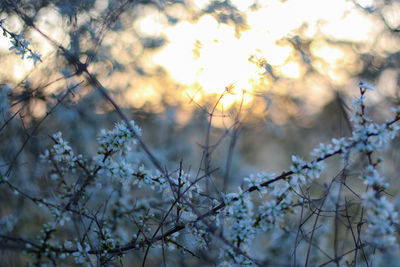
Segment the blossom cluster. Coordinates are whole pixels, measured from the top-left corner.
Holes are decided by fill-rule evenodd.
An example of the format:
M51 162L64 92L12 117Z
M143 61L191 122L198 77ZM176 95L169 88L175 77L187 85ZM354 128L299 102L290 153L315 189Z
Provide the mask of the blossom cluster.
M244 191L239 187L237 193L230 193L224 196L224 203L227 207L218 215L217 225L221 226L222 221L225 226L224 231L228 234L233 246L242 253L232 253L232 249L228 246L222 247L219 256L220 262L219 266L253 266L255 261L246 256L250 249L255 236L261 232L266 232L278 228L283 227L282 223L284 218L287 213L293 211L293 203L292 199L293 191L289 189L291 186L289 182L285 180L281 180L275 183L270 183L267 189L263 184L268 183L276 177L274 173L269 174L261 172L255 175L251 174L243 180L248 184L249 188L257 188L262 204L258 205L252 199L249 190ZM273 198L269 200L265 200L269 197ZM258 206L258 210L254 208Z
M395 114L395 119L382 124L374 123L365 113L364 108L365 94L366 90L374 90L369 86L367 87L360 82L361 97L354 102L359 106L353 110L352 122L355 122L355 129L352 135L351 140L355 143L354 147L356 152L364 153L369 160L370 164L365 167L361 177L367 186L367 190L362 196L362 204L367 210L367 214L366 218L368 222L365 239L375 247L385 249L397 246L395 235L395 226L398 222L398 214L394 209L393 204L383 195L385 190L390 186L379 173L377 168L382 162L381 158L373 162L371 157L372 153L381 151L388 142L398 136L400 132L400 127L395 123L400 117L397 109L391 109Z
M225 213L227 214L227 218L232 221L230 232L230 237L234 245L238 247L243 243L244 245L248 242L253 239L255 232L253 226L253 204L248 193L239 192L235 197L235 201L231 201L227 207Z
M100 134L97 138L98 146L99 146L98 151L99 154L106 154L113 153L121 151L130 150L132 145L136 143L134 134L130 131L128 126L124 123L117 123L112 131L103 130L105 129L101 130ZM130 126L134 129L136 133L141 134L141 129L133 122L135 121L130 121Z
M354 101L355 106L353 113L352 120L355 129L350 137L333 138L329 144L320 143L311 153L313 160L307 162L296 156L292 156L292 164L289 171L279 180L274 183L269 184L268 181L274 181L280 176L263 174L251 175L243 180L253 189L254 187L265 195L269 191L274 198L267 200L263 200L263 204L259 206L258 213L252 210L253 204L247 204L249 191L243 191L239 189L240 193L232 193L227 195L224 200L227 207L224 215L226 219L234 221L230 230L232 244L246 245L246 237L255 235L256 229L267 231L282 222L287 212L292 211L296 203L292 200L296 198L295 192L300 190L300 186L309 186L314 179L319 178L324 169L323 161L334 155L339 155L343 160L348 162L357 154L362 154L369 158L372 152L380 152L386 144L399 135L400 128L396 123L400 118L400 109L391 109L395 114L395 118L382 124L374 123L365 113L364 103L366 90L372 90L372 87L360 83L361 97ZM377 162L366 166L361 176L368 190L361 197L362 205L366 210L366 217L365 240L374 247L382 249L391 248L397 245L395 234L395 226L398 222L398 214L395 210L393 204L382 194L389 186L377 170L377 165L381 163L382 159L378 158ZM232 254L222 249L221 253L224 265L228 263L230 258L230 264L239 262ZM241 265L250 265L254 263L240 254L236 254L244 260ZM268 184L268 191L262 186Z
M98 147L97 154L94 158L95 166L93 169L98 169L98 173L105 173L109 176L124 182L133 182L132 176L135 168L131 163L126 160L126 153L131 150L136 143L135 135L128 128L132 127L136 134L141 134L141 129L132 121L130 121L129 127L125 123L117 123L113 129L109 131L102 129L97 139Z
M90 250L90 245L85 243L83 247L82 244L78 242L77 243L77 251L73 252L72 255L74 258L76 264L90 263L90 258L88 253ZM87 265L90 266L90 264Z
M375 247L383 249L392 249L398 246L397 241L395 235L396 231L395 227L398 223L398 212L394 208L393 204L384 196L379 196L375 190L369 190L362 195L363 203L363 207L367 208L367 217L366 217L368 225L366 230L366 234L365 239Z
M52 173L51 178L53 179L57 179L59 175L66 171L70 171L74 172L76 167L77 162L82 159L82 155L75 156L74 152L69 144L69 142L64 140L61 132L58 132L54 134L53 133L52 138L55 143L53 147L49 150L45 150L43 154L41 155L41 159L50 163L53 161L56 163L60 163L59 168Z
M27 58L33 60L33 64L36 65L37 61L42 61L41 56L39 53L35 52L29 47L30 43L29 41L25 39L23 33L16 34L6 29L4 26L5 19L0 19L0 27L3 31L3 36L11 38L11 42L12 46L8 49L14 51L16 55L20 55L23 60L25 56L28 53Z
M159 169L153 170L143 163L136 148L141 130L132 120L128 125L118 122L112 130L102 130L97 138L97 151L91 158L75 154L69 142L64 140L61 131L51 135L54 145L42 154L42 159L52 166L50 176L57 185L56 197L52 200L31 198L39 207L48 209L52 218L43 227L41 234L36 238L41 241L35 246L28 243L27 249L32 258L38 258L39 253L43 258L73 261L77 264L106 264L124 256L123 250L137 250L155 248L174 250L195 255L191 250L208 249L215 240L222 243L218 255L219 266L247 266L260 265L254 253L254 239L266 233L275 234L279 231L290 232L288 225L289 214L295 214L301 209L309 208L311 212L308 218L319 212L339 214L340 200L331 206L313 198L310 188L326 175L325 160L336 155L341 158L343 168L360 168L353 163L360 157L367 159L368 164L363 165L358 176L365 186L365 192L359 195L354 194L363 210L359 225L365 225L358 230L363 233L362 241L376 249L388 249L396 246L395 226L398 222L398 214L394 206L385 195L389 185L379 171L382 159L375 159L375 153L383 150L390 141L399 135L400 129L396 123L400 118L400 109L393 109L394 118L380 124L376 123L366 115L364 103L367 88L361 87L361 97L355 102L358 106L354 108L352 119L354 132L348 137L334 138L327 144L320 143L311 153L311 159L307 160L293 155L288 169L280 174L262 172L246 176L237 191L213 197L207 190L205 180L209 176L185 172L182 167L170 172ZM63 235L75 228L78 217L84 226L85 233L76 239L72 238L60 245L53 244L57 234ZM300 221L298 232L303 232L304 222ZM304 239L312 239L313 235L305 234ZM332 194L327 186L327 196Z
M320 175L323 170L323 163L318 161L317 159L312 161L308 163L304 162L301 158L298 157L293 155L292 158L292 166L291 164L290 169L293 173L290 177L290 182L291 186L304 185L316 178L319 178Z

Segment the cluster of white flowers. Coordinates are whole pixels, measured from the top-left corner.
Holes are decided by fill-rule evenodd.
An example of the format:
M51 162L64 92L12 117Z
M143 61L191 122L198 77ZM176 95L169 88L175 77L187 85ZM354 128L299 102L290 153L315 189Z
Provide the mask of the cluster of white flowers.
M105 226L103 224L103 227L97 231L99 241L100 239L100 247L102 251L102 255L105 256L107 255L109 249L114 249L116 245L116 242L112 235L110 230Z
M230 233L231 239L238 248L242 242L245 244L254 237L255 232L253 226L253 204L248 193L239 192L237 195L237 200L229 204L226 209L230 216L228 218L232 220L231 230Z
M392 109L396 116L394 120L381 124L375 123L365 115L364 104L366 90L372 90L371 86L360 84L363 94L354 103L355 107L352 118L354 129L352 136L347 138L333 138L329 144L321 144L310 153L314 160L307 162L296 156L292 156L292 163L288 179L273 180L279 176L262 174L250 175L243 180L251 187L266 193L266 189L262 187L263 183L274 180L275 182L268 185L268 190L275 199L265 201L259 208L254 220L250 219L252 215L247 213L247 208L243 207L243 197L247 195L247 191L236 194L229 194L223 199L229 210L237 206L238 208L224 214L226 218L236 219L236 228L232 227L231 240L233 244L239 239L249 233L253 235L256 228L266 231L272 229L274 225L281 222L288 211L293 211L293 191L303 185L307 185L316 178L320 176L324 168L323 161L330 156L337 155L344 159L349 159L351 154L361 153L368 156L373 152L381 151L385 144L400 134L400 127L395 123L400 117L400 108ZM393 206L381 192L389 186L376 169L376 165L382 161L378 159L377 164L367 166L362 174L365 183L370 189L362 197L362 204L367 210L366 214L367 222L365 240L377 248L386 248L393 247L396 243L394 226L397 222L397 213ZM233 264L238 261L226 251L220 255L224 255L224 263ZM244 227L252 224L252 230Z
M186 228L188 232L190 235L191 242L192 243L194 244L196 248L206 248L211 239L210 233L207 230L201 223L191 222L187 224ZM184 216L187 218L183 218L189 221L197 218L196 217L196 216Z
M323 163L319 161L316 159L308 163L307 163L298 157L293 155L292 158L292 164L290 167L290 169L293 173L290 177L289 183L293 186L305 185L314 179L319 177L323 170ZM324 148L321 152L325 153L325 150L328 150L328 148ZM321 148L321 143L320 145L320 150Z
M249 176L244 178L244 182L248 183L249 188L253 187L255 188L262 193L266 193L267 188L261 186L262 184L271 180L277 176L273 173L271 174L263 173L265 172L260 172L255 175L254 174L250 174Z
M61 133L57 133L52 136L55 144L50 150L46 150L42 157L52 164L61 163L62 171L81 168L88 177L82 184L88 188L74 189L68 197L72 199L76 195L84 200L85 194L102 196L98 189L108 192L111 217L104 216L104 223L96 230L87 234L98 239L97 257L113 259L122 239L117 233L133 236L123 225L124 220L134 221L138 231L131 240L127 241L134 250L145 247L164 247L170 250L177 249L185 253L189 250L180 245L179 235L185 232L196 248L207 247L218 231L223 243L219 255L219 266L253 266L256 260L250 257L252 244L258 233L272 232L276 229L287 230L285 222L288 213L295 213L300 205L304 207L311 204L313 200L311 196L302 195L324 171L324 161L331 156L337 155L350 163L356 154L369 158L369 163L363 170L360 176L368 190L361 196L361 203L366 212L362 222L367 226L362 229L365 234L362 239L376 248L392 248L396 243L394 226L397 222L397 213L393 206L383 194L388 185L378 170L381 160L373 161L371 154L382 149L387 143L399 134L400 128L394 123L400 119L400 109L393 109L396 118L381 124L375 123L365 115L364 102L365 90L362 95L356 102L359 106L353 114L354 131L350 137L334 138L327 144L321 144L311 152L312 160L306 161L297 156L291 156L291 164L288 170L279 175L260 172L255 175L251 174L243 179L244 184L237 192L223 195L222 200L218 201L203 191L201 178L194 179L180 168L173 172L167 174L147 169L135 156L133 148L137 141L135 134L141 132L134 122L130 122L133 132L124 123L119 123L111 130L102 130L97 139L98 149L92 161L84 161L81 156L75 156L69 143L63 140ZM85 239L76 242L76 248L62 248L64 257L72 256L77 264L89 263L93 252ZM163 221L159 228L175 229L179 227L187 231L178 231L148 244L150 235L155 236L153 223ZM48 227L63 226L69 219L65 210L49 208L56 221ZM135 186L144 190L145 194L133 195L132 191ZM206 202L211 204L209 215L202 216ZM100 181L104 186L93 188L93 180ZM57 176L59 166L49 171ZM96 180L98 175L107 178ZM257 191L259 195L252 195L252 191ZM154 192L155 198L147 196ZM82 197L73 192L82 192Z
M128 127L125 123L117 123L112 131L103 130L105 129L101 130L100 134L97 138L98 144L99 145L98 152L100 154L108 154L117 152L122 151L130 150L132 145L136 143L135 137ZM130 126L134 129L137 134L141 134L141 129L133 122L135 121L130 121Z
M144 187L142 186L146 185L150 186L153 190L157 190L156 189L157 184L159 187L159 192L166 188L168 184L166 179L158 172L157 170L155 174L151 174L145 167L144 165L140 165L135 173L135 178L133 181L133 185L138 185L139 188Z
M72 253L76 264L81 264L85 263L89 266L93 266L90 263L90 258L88 253L90 250L91 249L89 244L85 243L83 247L80 242L77 242L77 247L78 251Z
M24 35L22 33L18 34L12 32L6 29L4 26L5 19L0 19L0 27L3 31L3 35L8 36L11 40L11 42L12 46L8 49L10 50L14 50L16 55L20 55L23 60L25 56L28 53L27 58L33 60L34 65L36 65L37 61L42 61L41 59L41 55L36 52L35 52L29 48L30 43L29 41L25 39Z
M218 218L217 225L220 225L222 217L224 220L224 224L228 226L227 232L228 232L232 245L246 253L247 253L247 247L250 241L254 239L255 232L253 213L253 204L250 198L249 192L244 191L239 187L239 193L231 193L224 196L224 202L226 205L224 212ZM239 264L236 266L248 266L252 265L252 262L241 254L233 253L231 248L227 247L222 247L219 255L223 267L227 262Z
M132 184L137 183L136 179L133 179L133 175L135 171L135 166L126 159L126 153L129 152L136 143L136 138L125 123L117 123L112 130L102 130L97 138L98 148L97 154L94 158L95 165L93 169L98 169L98 174L104 173L112 178L116 181L126 184ZM141 129L132 121L130 121L130 127L132 127L137 134L141 134Z
M285 198L284 200L278 201L274 199L266 202L262 205L259 208L259 226L263 231L267 231L272 229L277 224L281 222L286 214L286 209L291 206L291 205L290 201L288 204L288 199ZM288 194L286 195L290 196L292 195Z
M383 124L374 123L365 113L364 108L365 94L366 90L374 90L371 86L360 83L361 97L354 102L353 105L358 105L354 108L351 120L355 123L355 128L350 139L355 145L355 152L359 152L363 153L369 158L370 164L365 167L361 176L367 186L367 190L362 196L362 206L367 209L367 224L365 240L375 247L385 249L397 246L394 225L398 223L398 214L394 209L393 205L383 194L384 190L390 186L384 180L383 176L380 175L377 169L378 164L382 162L381 158L372 164L370 156L373 152L381 151L385 144L400 134L400 127L393 123L400 118L399 108L394 108L391 110L395 113L396 119Z
M381 176L374 165L368 165L365 169L363 174L362 177L363 179L364 177L364 184L374 187L379 188L385 189L388 188L389 185L388 184L384 182L384 177Z
M363 205L367 210L366 218L367 222L367 226L365 238L367 241L375 247L382 249L392 249L398 246L397 241L395 236L396 230L395 225L399 224L398 223L398 212L394 208L393 204L384 196L380 196L378 192L371 189L362 195Z
M353 132L352 138L356 143L355 149L359 152L367 153L375 151L380 151L386 139L386 125L380 125L373 123L367 123L363 124L359 124L355 125L355 129Z
M338 153L340 153L341 157L345 157L351 144L350 140L347 140L349 139L344 137L339 139L333 138L331 141L333 142L330 144L326 144L320 143L318 147L316 148L310 153L312 157L314 157L318 159L323 159L327 157L328 156Z
M50 163L54 160L57 163L63 163L59 166L59 170L63 172L63 171L70 170L74 172L77 162L82 159L82 155L75 155L68 141L65 141L62 137L62 133L57 131L52 137L55 143L50 150L45 150L43 154L41 155L41 159L46 161ZM53 172L53 176L58 174Z
M132 176L134 172L134 167L124 159L120 158L119 160L115 160L110 157L106 157L99 155L95 157L95 158L97 165L97 166L101 167L98 172L99 174L104 173L120 182L125 183L132 183Z
M392 108L395 118L382 123L377 123L367 116L365 101L367 92L375 89L371 85L359 82L360 96L353 102L351 119L352 127L352 136L332 139L328 144L321 143L311 153L312 159L308 160L293 155L288 169L279 174L269 173L250 174L243 179L243 184L236 192L225 194L219 192L219 172L209 173L209 168L199 168L195 178L184 171L183 163L172 168L169 164L155 164L158 170L149 169L134 149L139 142L153 163L158 163L139 137L141 130L134 122L116 124L112 130L102 130L97 138L98 149L94 156L84 159L82 155L75 154L69 142L64 140L61 131L52 135L53 145L40 156L52 166L46 169L52 181L35 179L30 184L22 185L16 177L23 172L12 167L21 163L17 155L9 165L8 158L0 159L0 171L10 166L6 174L0 173L0 186L5 188L4 200L10 195L8 191L18 194L18 207L38 207L18 219L37 219L42 227L37 237L17 235L29 235L37 224L26 227L12 216L12 204L0 212L0 248L19 249L21 243L36 266L70 265L74 263L78 266L112 266L118 264L118 259L132 250L143 252L143 265L147 264L146 259L151 249L158 248L165 266L171 264L165 260L173 258L165 255L166 250L177 250L197 256L198 249L206 248L213 253L214 241L221 242L221 249L209 258L219 256L214 265L222 266L285 265L289 262L270 263L268 257L273 257L280 253L275 251L266 256L269 246L288 251L285 255L294 255L301 250L300 240L307 242L308 250L305 266L320 264L312 259L308 262L310 250L315 250L331 261L321 265L342 265L353 252L355 261L362 257L370 267L365 251L357 253L367 245L375 255L376 249L384 250L398 247L396 232L399 223L398 214L387 193L390 187L382 172L382 159L377 157L376 152L382 152L390 141L399 136L400 107ZM57 50L78 69L72 76L82 74L83 69L90 85L97 88L114 105L120 116L124 118L104 88L87 69L91 57L83 64L79 48L74 53L44 34L33 23L34 19L13 1L1 2L7 12L12 10L24 22L23 29L33 28L55 45ZM5 27L5 19L0 19L0 30L11 43L9 50L24 59L31 59L34 65L41 60L41 55L31 49L31 45L22 32L12 32ZM331 183L318 184L317 180L325 170L325 160L335 155L339 156L343 164L339 175L331 178ZM282 232L293 237L293 219L286 215L301 210L300 220L295 222L296 241L288 244L271 245L271 240ZM6 122L10 108L10 87L0 86L0 114ZM104 29L119 21L120 11L103 21L98 20L87 27L91 36L96 37L96 25ZM335 235L326 235L330 244L324 248L317 240L327 230L326 221L335 223ZM251 56L250 61L255 63L275 79L272 68L265 59L258 59ZM256 253L254 248L257 241L263 242L263 253ZM296 37L294 41L287 39L294 48L299 46L300 39ZM349 186L355 181L363 188L354 190ZM48 97L46 90L41 90L39 95L46 101ZM352 233L349 239L339 231L345 229ZM79 18L73 23L81 29L83 19ZM358 239L353 248L348 248L356 234ZM268 240L257 237L261 233L269 233ZM194 252L187 248L188 242L192 242ZM351 190L351 200L343 193ZM69 9L69 5L57 6L61 9ZM334 246L334 253L324 253L326 247L332 252ZM346 262L346 266L354 266L358 264ZM20 101L16 100L13 107L18 107ZM31 136L36 135L37 123ZM68 16L72 12L61 10ZM357 176L350 184L346 182ZM300 265L294 260L293 266ZM285 220L292 222L285 225ZM124 3L121 10L127 7Z

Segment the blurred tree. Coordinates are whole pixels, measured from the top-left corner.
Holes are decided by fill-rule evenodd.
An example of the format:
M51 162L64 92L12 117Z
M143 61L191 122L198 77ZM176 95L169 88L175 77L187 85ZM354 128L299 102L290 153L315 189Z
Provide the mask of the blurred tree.
M267 169L279 173L289 165L291 153L303 154L331 139L350 135L353 129L348 118L350 98L360 94L354 88L360 79L377 85L378 89L368 101L368 116L378 120L388 117L388 106L399 105L399 53L400 5L398 1L346 1L348 6L338 21L350 28L353 17L369 24L359 31L370 33L368 40L359 37L356 26L353 35L329 29L330 22L320 17L310 21L288 22L297 13L311 14L304 9L292 10L292 1L250 1L243 7L243 1L171 1L163 0L143 1L89 0L77 1L3 0L0 4L0 17L6 37L0 51L1 62L0 77L0 173L12 180L15 190L10 190L2 180L0 190L0 228L0 234L10 233L28 237L34 244L36 233L47 234L44 226L55 210L43 212L37 199L29 199L23 192L34 195L39 192L42 199L51 199L70 186L69 190L79 190L71 185L55 185L54 179L59 173L40 162L39 156L59 139L53 135L60 130L73 150L92 159L98 154L96 137L102 128L111 129L126 113L125 119L132 119L143 128L143 140L157 159L152 159L143 147L127 155L136 165L163 172L166 168L181 180L183 171L201 170L206 177L212 176L214 181L207 184L208 203L193 203L202 211L217 200L220 192L228 192L244 184L243 178L251 173ZM249 89L232 81L208 93L201 81L180 82L167 66L183 63L183 69L189 69L195 60L202 60L208 48L226 38L233 41L249 39L256 14L268 23L261 24L266 35L279 25L292 25L287 31L272 37L273 49L260 42L245 60L258 69ZM210 16L214 19L217 28L232 29L233 37L220 30L221 40L210 33L201 34L211 40L190 39L188 47L179 48L168 60L171 65L154 63L154 57L170 45L185 43L185 36L201 35L190 27ZM132 225L139 220L151 220L146 212L159 212L165 203L140 201L143 195L156 198L161 194L135 188L131 194L137 196L137 202L129 203L134 211L144 215L138 219L130 216L132 209L125 212ZM123 186L117 189L110 187L109 199L104 203L105 197L96 195L96 190L90 191L96 216L110 203L113 216L121 218L117 207L126 205L112 195L123 195ZM41 62L24 61L7 48L19 33L32 43L28 47L41 54ZM175 264L215 264L218 254L200 250L186 263L188 257L180 255L170 260ZM289 250L282 251L281 242L294 243L293 234L285 227L277 242L260 240L273 255L289 255ZM384 155L386 175L397 177L398 152L394 151ZM19 267L30 257L17 253L4 255L6 264ZM85 233L77 218L72 216L75 229L62 232L58 238L67 239L76 232ZM134 251L125 264L139 265L147 253ZM211 55L216 65L225 60L221 66L238 67L217 53ZM164 260L158 250L148 260L149 265L161 265ZM216 80L231 69L218 67L207 80ZM0 248L22 249L22 243L0 242ZM281 63L273 61L280 48L289 51ZM283 256L275 261L264 261L271 266L289 264ZM117 232L116 224L109 227L122 240L133 233ZM169 30L189 27L183 34L174 36ZM80 185L85 174L76 181L71 173L65 179ZM277 6L280 13L269 22L268 18ZM146 173L141 169L135 170L136 176L144 179ZM202 73L210 64L198 65L197 73ZM236 53L247 48L238 41ZM192 255L192 248L175 246ZM115 101L113 106L104 96L104 92ZM234 105L226 101L230 97L235 97ZM318 188L327 188L324 179ZM139 235L145 231L137 226Z

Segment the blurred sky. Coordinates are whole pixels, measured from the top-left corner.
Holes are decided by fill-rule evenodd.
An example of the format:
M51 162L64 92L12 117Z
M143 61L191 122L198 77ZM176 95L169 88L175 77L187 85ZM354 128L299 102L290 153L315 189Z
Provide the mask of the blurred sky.
M369 15L360 8L373 5L374 1L358 1L356 6L354 1L344 0L299 0L278 1L230 0L247 19L247 25L239 31L235 26L218 22L213 14L196 13L199 16L190 16L178 5L171 5L162 11L154 7L138 7L135 16L121 16L122 32L109 32L105 37L103 45L110 46L111 56L126 66L139 61L145 69L152 70L163 67L168 75L163 77L133 75L129 66L120 71L114 71L102 80L109 89L123 88L126 100L132 105L139 108L146 103L154 103L161 101L161 97L171 93L173 101L189 102L194 101L199 102L211 95L220 95L228 87L230 92L222 98L220 107L227 108L236 104L251 105L256 98L265 93L288 95L301 98L309 104L311 112L317 111L335 96L332 89L345 88L356 84L353 79L361 69L363 63L358 56L363 53L374 53L383 56L387 51L394 52L399 50L398 40L392 36L382 34L385 25L375 16ZM68 29L64 28L65 24L55 8L47 8L40 11L38 27L60 42L68 46ZM17 83L33 69L31 62L13 56L5 59L12 67L0 73ZM43 58L50 57L54 51L53 47L34 32L31 36L33 49L42 54ZM143 48L138 43L138 38L165 38L166 44L147 53L142 53ZM386 12L389 24L396 25L400 24L400 5L396 2ZM111 63L105 61L90 66L95 72L109 71ZM11 17L5 22L10 30L20 29L21 25L16 18ZM210 1L194 0L191 7L196 11L206 8ZM98 0L92 15L106 8L107 0ZM4 36L0 41L1 55L7 53L9 42ZM169 23L167 14L179 19L177 23ZM303 51L296 49L302 46L306 42L308 47ZM86 18L82 15L79 19L84 22Z

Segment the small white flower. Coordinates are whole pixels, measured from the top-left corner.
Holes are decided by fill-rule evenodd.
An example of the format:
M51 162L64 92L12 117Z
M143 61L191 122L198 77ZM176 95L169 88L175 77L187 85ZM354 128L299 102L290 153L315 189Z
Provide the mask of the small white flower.
M262 179L259 175L255 176L252 174L250 174L249 177L245 177L244 180L246 182L250 185L247 186L252 187L258 187L256 188L261 189L260 184L262 183Z
M341 138L339 139L333 138L332 141L334 147L334 151L341 151L342 153L346 153L347 149L347 148L349 145L349 143L346 138Z
M371 186L376 185L384 187L384 179L377 171L374 166L370 165L365 168L365 169L363 177L365 179L364 183L367 185Z
M320 175L323 170L323 164L322 162L318 162L315 160L307 164L308 169L307 174L307 176L311 178L311 179L315 178L319 178Z
M334 150L331 144L326 145L322 143L320 143L318 147L314 149L312 153L310 154L314 157L323 158L327 155L331 154L335 151Z
M87 260L87 254L90 250L90 246L89 245L85 243L84 249L82 246L78 241L77 246L78 251L74 252L72 255L73 255L75 259L75 263L79 264L81 263L85 263Z

